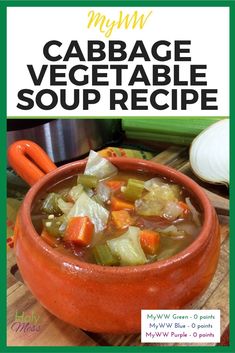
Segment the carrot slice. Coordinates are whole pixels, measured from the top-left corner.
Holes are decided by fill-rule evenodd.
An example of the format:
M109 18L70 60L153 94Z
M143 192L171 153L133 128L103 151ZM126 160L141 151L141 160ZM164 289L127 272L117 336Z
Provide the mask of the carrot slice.
M113 190L119 190L125 183L124 181L118 180L109 180L105 182L107 186Z
M49 234L45 228L44 227L41 233L41 236L44 241L48 244L53 247L57 247L58 242L56 238Z
M91 243L94 226L93 224L87 216L79 217L72 217L68 223L65 233L64 238L65 241L70 241L78 245L85 246L89 245Z
M133 210L134 208L134 204L129 202L127 202L121 199L114 196L112 196L111 201L111 210L113 211L124 210Z
M159 233L151 230L145 229L147 230L142 230L140 233L140 240L141 246L145 253L148 254L152 255L156 254L160 244L160 237Z
M116 227L117 228L119 229L127 227L132 224L133 224L133 219L130 215L128 211L124 210L121 210L117 211L112 211L111 216L114 223Z

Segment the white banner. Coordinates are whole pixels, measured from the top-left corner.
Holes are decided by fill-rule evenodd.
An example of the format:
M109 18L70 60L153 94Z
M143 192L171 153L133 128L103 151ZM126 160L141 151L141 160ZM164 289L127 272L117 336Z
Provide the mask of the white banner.
M9 7L7 11L7 116L229 116L229 8L225 7L111 7Z

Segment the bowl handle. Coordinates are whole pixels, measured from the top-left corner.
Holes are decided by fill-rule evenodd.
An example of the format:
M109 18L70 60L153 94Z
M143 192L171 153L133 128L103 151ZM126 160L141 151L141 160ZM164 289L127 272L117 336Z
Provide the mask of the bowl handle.
M8 159L9 163L19 176L30 185L34 184L46 174L53 170L57 168L55 164L51 160L44 150L38 145L32 141L28 140L19 140L10 145L8 149Z

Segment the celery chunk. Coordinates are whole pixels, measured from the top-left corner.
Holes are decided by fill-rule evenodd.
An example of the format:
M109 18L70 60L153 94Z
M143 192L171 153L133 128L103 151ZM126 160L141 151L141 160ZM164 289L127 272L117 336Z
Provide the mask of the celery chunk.
M131 201L135 201L137 199L141 198L143 190L144 190L144 181L135 179L129 179L126 187L123 193L124 196L127 200Z
M99 245L95 245L97 246L93 247L92 252L97 264L104 265L110 265L108 266L116 265L118 264L118 260L111 252L107 244L103 244Z
M78 183L84 186L85 187L90 188L94 188L96 187L98 182L98 178L96 176L92 175L79 175L78 178Z

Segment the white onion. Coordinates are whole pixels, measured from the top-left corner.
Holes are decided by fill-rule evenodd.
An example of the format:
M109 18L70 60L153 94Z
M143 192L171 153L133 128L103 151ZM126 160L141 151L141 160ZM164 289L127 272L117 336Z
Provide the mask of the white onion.
M229 185L229 119L223 119L213 124L199 134L193 141L190 150L190 162L192 169L197 176L203 180L212 183L224 184Z

